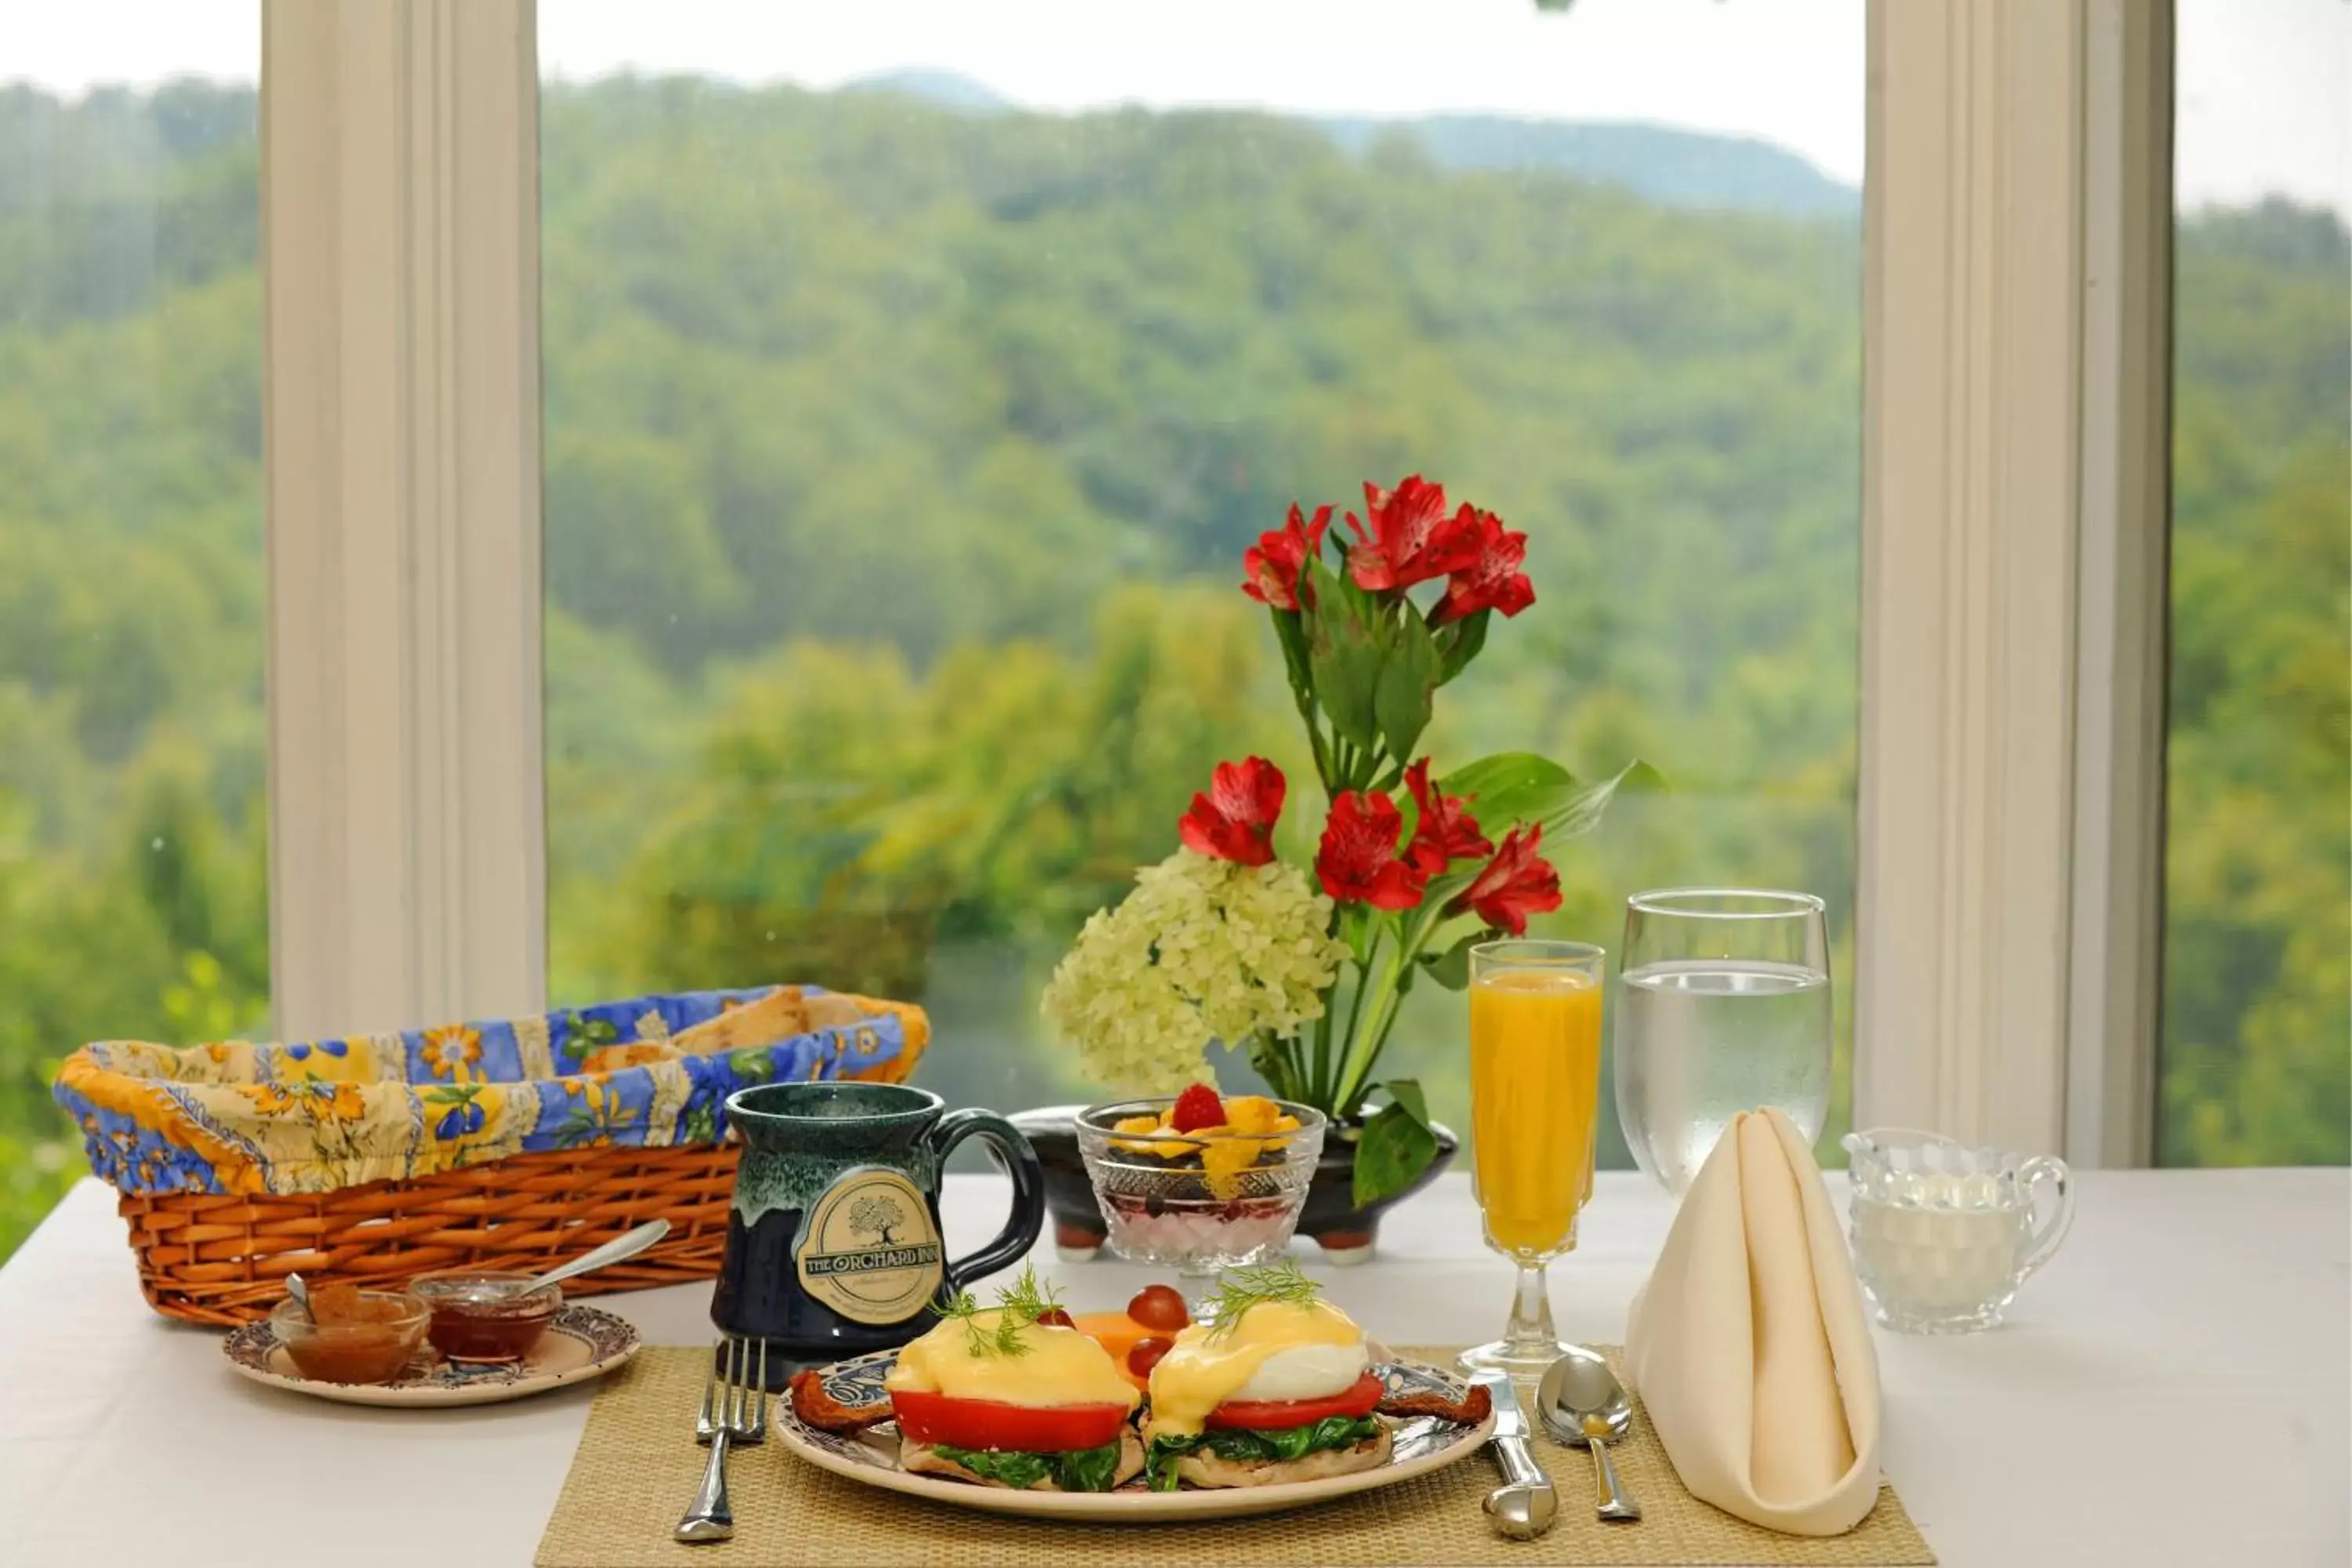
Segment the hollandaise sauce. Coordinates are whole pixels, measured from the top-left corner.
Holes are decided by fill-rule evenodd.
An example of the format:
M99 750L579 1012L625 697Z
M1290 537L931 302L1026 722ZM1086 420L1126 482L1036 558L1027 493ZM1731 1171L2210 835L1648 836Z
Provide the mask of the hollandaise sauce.
M995 1309L942 1321L901 1349L884 1384L890 1392L934 1393L955 1398L1034 1407L1115 1404L1122 1410L1133 1410L1141 1397L1097 1342L1068 1327L1030 1324L1020 1331L1018 1353L1009 1353L996 1344L993 1331L1003 1312Z
M1256 1303L1228 1327L1197 1324L1183 1330L1150 1373L1151 1428L1156 1434L1200 1434L1212 1410L1229 1401L1302 1401L1328 1397L1351 1387L1365 1373L1369 1360L1361 1331L1344 1312L1322 1301L1275 1301Z

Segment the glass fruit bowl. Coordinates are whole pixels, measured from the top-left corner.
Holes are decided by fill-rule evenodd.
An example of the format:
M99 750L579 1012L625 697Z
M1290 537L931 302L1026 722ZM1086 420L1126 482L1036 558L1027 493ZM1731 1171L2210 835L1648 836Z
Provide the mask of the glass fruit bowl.
M1280 1100L1256 1100L1297 1125L1261 1128L1254 1123L1179 1133L1160 1129L1174 1100L1158 1097L1091 1106L1078 1115L1076 1133L1112 1249L1129 1261L1175 1269L1197 1319L1205 1290L1222 1270L1262 1263L1283 1252L1291 1237L1318 1159L1328 1120L1313 1107ZM1155 1125L1147 1131L1138 1127L1148 1117Z

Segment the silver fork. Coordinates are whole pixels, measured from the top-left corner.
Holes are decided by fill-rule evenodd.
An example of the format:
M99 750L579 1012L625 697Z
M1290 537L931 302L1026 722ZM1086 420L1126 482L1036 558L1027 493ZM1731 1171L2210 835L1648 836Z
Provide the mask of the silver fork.
M722 1382L718 1374L718 1360L714 1357L714 1372L707 1384L697 1418L696 1436L698 1445L709 1447L721 1418L714 1415L714 1405L724 1397ZM752 1418L748 1427L730 1433L732 1440L740 1446L753 1446L764 1439L767 1421L764 1396L756 1400ZM751 1360L751 1387L763 1391L766 1384L766 1341L758 1343L756 1357ZM749 1357L751 1348L742 1341L730 1337L722 1342L722 1348L730 1353L740 1349Z
M755 1358L751 1348L743 1338L730 1335L724 1344L723 1373L718 1357L708 1378L697 1423L698 1441L709 1443L710 1454L694 1501L673 1532L681 1542L716 1542L732 1538L733 1524L725 1476L726 1454L731 1443L752 1447L763 1441L767 1427L766 1395L766 1344L761 1340Z

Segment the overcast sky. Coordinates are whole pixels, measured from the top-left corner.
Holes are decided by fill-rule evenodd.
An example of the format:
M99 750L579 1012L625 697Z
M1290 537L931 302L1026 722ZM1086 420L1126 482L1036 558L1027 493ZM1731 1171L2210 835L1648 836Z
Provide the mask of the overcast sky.
M1531 0L541 0L542 68L576 80L626 68L827 87L879 70L921 66L961 73L1032 107L1072 109L1108 104L1237 104L1326 112L1399 114L1471 110L1561 119L1641 120L1759 137L1792 149L1840 180L1859 181L1864 162L1863 0L1578 0L1567 14L1538 12ZM2343 0L2179 0L2177 184L2183 205L2284 193L2352 213L2352 5ZM0 0L0 74L70 89L187 73L252 79L257 56L258 0Z

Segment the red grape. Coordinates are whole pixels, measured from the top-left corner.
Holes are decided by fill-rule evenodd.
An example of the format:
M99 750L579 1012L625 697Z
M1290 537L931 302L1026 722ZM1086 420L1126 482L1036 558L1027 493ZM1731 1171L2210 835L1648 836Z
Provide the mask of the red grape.
M1127 1362L1131 1372L1138 1376L1148 1376L1160 1361L1174 1347L1172 1340L1155 1336L1143 1339L1136 1342L1128 1352Z
M1133 1297L1128 1305L1128 1315L1135 1321L1146 1327L1172 1333L1187 1326L1191 1321L1182 1296L1174 1289L1162 1283L1147 1287Z
M1075 1328L1074 1319L1066 1310L1058 1306L1051 1306L1039 1314L1035 1321L1038 1325Z

